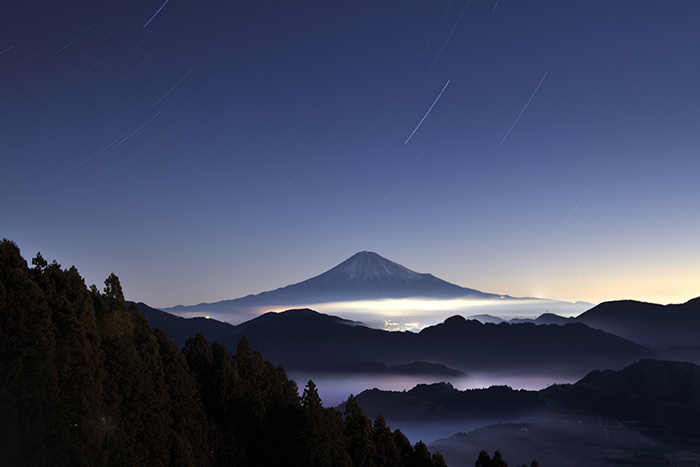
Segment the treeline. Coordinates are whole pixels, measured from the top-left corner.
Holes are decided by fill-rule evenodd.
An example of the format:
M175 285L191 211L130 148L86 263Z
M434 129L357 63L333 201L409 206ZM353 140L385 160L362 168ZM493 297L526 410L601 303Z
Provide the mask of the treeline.
M481 420L496 420L517 417L524 417L546 411L548 407L537 391L515 390L508 386L493 386L486 388L459 390L454 388L450 383L441 382L429 384L419 384L407 391L397 391L381 390L376 388L363 391L356 397L369 415L381 412L390 420L411 421L439 421L472 419Z
M439 452L432 455L422 441L414 445L398 430L391 431L380 414L373 424L351 395L342 414L332 408L324 408L313 381L309 381L300 397L296 383L288 379L282 367L275 367L242 338L234 355L218 343L210 344L202 333L187 341L182 351L162 329L153 329L135 305L127 306L118 278L110 274L101 292L94 285L88 289L75 267L64 269L54 261L51 265L38 253L29 267L14 242L3 240L0 244L0 465L104 466L264 466L268 465L438 467L446 464Z
M486 450L482 450L479 454L477 459L475 463L475 467L508 467L507 462L503 459L501 454L499 450L496 450L492 459ZM532 460L530 467L539 467L539 464L537 460ZM517 467L529 467L524 462Z

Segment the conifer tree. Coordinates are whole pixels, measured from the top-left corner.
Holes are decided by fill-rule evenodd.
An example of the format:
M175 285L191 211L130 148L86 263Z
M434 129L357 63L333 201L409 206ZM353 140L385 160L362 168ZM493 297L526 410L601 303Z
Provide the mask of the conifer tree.
M446 461L445 460L442 454L438 451L436 451L432 456L433 463L435 467L447 467Z
M429 451L426 445L421 440L414 445L414 451L410 465L413 467L434 467L433 460Z
M9 465L49 465L53 456L50 449L52 433L60 428L61 422L56 409L59 404L58 377L55 368L55 340L51 314L42 291L31 278L26 262L21 256L17 245L4 238L0 244L0 447Z
M405 466L409 466L414 453L413 447L407 437L398 429L393 432L394 441L401 456L402 464Z
M32 272L34 279L43 291L51 314L56 343L54 365L57 372L58 384L60 392L59 403L56 408L60 423L52 437L52 465L88 466L102 464L106 461L106 453L103 448L104 431L100 423L103 413L103 381L101 340L91 298L83 280L74 266L64 271L55 261L50 265L37 253Z
M495 467L508 467L507 461L503 460L502 455L498 449L496 452L495 450L494 456L492 462L492 466Z
M212 350L207 339L203 333L199 331L194 338L190 338L186 340L183 350L189 369L194 376L206 410L209 417L215 415L211 412L215 405L215 400L213 392L213 357Z
M162 364L158 352L158 346L145 317L134 304L128 309L117 275L111 274L106 281L97 320L103 337L102 345L105 355L105 370L104 391L107 410L105 421L108 431L106 443L109 454L109 466L129 465L158 466L168 465L170 449L166 432L163 428L170 425L167 407L167 401Z
M306 385L303 392L301 400L301 404L304 409L308 411L313 411L322 408L322 401L318 393L317 388L313 380L309 380Z
M163 330L157 328L153 330L158 345L158 352L161 358L162 362L169 403L168 409L171 422L168 432L170 439L170 463L171 467L203 466L207 464L207 439L206 420L203 407L194 376L190 373L185 357L180 351L177 345Z
M491 467L492 463L492 461L491 457L486 450L481 450L475 463L475 467Z
M296 383L289 381L282 367L276 368L270 361L264 360L260 352L252 349L248 340L244 336L238 343L235 359L240 379L240 389L237 393L235 436L248 447L249 455L263 456L261 462L268 462L271 466L282 451L292 446L292 437L279 428L283 425L296 423L293 407L300 408L300 402ZM272 451L266 448L271 443L281 446L279 451Z
M211 381L212 403L215 408L219 422L224 424L231 423L235 420L235 413L238 393L240 392L240 379L236 360L231 356L225 346L215 342L211 347L212 357Z
M240 389L237 362L228 352L225 347L219 344L210 345L204 334L200 332L194 337L186 340L183 350L188 366L196 381L196 386L201 396L207 421L209 463L213 466L244 465L249 456L242 441L236 434L237 426L240 422L238 411Z
M345 424L345 435L348 442L348 452L352 460L353 466L360 467L374 467L374 459L377 455L372 436L372 425L370 420L364 414L361 408L352 394L345 403L345 410L344 414Z
M479 454L477 461L475 463L475 467L507 467L508 465L506 461L502 457L500 451L495 451L493 459L490 456L485 450L481 450Z
M241 411L249 430L258 430L262 428L274 381L270 379L269 369L260 352L252 349L248 340L244 337L239 341L235 357L239 374L241 379L240 391L239 395L241 400Z
M384 417L379 413L375 420L372 431L373 441L376 451L376 456L374 462L376 466L395 467L401 467L403 464L401 454L395 442L394 436L390 429L386 424Z
M166 386L163 365L156 339L146 317L138 309L137 304L133 303L128 308L130 318L134 325L134 337L140 373L138 379L134 378L134 382L137 390L133 392L133 413L140 424L140 430L138 442L142 450L143 465L167 467L170 463L170 440L165 429L173 424L169 414L169 397Z
M341 414L333 408L324 408L315 384L312 380L309 380L305 388L301 399L302 417L302 427L299 434L298 441L301 453L300 464L310 467L321 467L330 465L342 467L348 467L352 465L350 457L347 452L346 440L344 434L344 424Z

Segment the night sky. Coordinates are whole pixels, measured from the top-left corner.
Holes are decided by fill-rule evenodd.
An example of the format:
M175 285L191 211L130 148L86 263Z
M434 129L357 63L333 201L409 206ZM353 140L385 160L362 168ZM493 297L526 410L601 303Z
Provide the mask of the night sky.
M158 307L219 301L284 286L321 273L361 250L374 251L413 270L486 292L592 302L629 298L660 303L680 303L700 294L700 1L433 1L244 1L124 0L119 2L42 0L4 4L0 18L0 236L16 241L28 262L39 250L46 259L77 268L88 283L100 286L112 271L120 277L127 298Z

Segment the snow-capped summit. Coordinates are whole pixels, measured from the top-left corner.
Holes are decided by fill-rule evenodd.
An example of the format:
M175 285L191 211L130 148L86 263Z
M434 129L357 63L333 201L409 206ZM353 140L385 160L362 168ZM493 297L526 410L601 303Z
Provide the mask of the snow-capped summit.
M395 298L452 298L469 296L483 298L490 298L494 296L471 289L467 289L447 282L428 274L417 273L399 264L393 262L373 252L364 251L358 253L326 272L302 282L267 293L280 296L313 298L319 302Z
M354 255L322 275L326 281L346 281L365 282L392 278L391 279L408 282L420 279L421 275L405 267L384 258L376 253L368 251L362 251Z

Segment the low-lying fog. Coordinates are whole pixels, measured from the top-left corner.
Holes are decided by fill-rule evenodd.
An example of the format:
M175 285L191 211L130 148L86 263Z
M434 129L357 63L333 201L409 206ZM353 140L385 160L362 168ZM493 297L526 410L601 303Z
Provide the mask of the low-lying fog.
M345 401L350 394L356 395L366 389L376 389L396 391L409 390L419 384L428 384L440 382L448 382L460 390L482 388L487 388L494 385L507 385L514 389L540 390L554 384L573 383L585 375L577 376L511 375L479 373L464 377L446 378L442 376L406 376L384 375L359 375L316 373L307 373L292 371L287 371L289 378L297 382L301 393L308 380L313 380L325 407L334 407Z
M584 376L538 375L510 375L491 373L479 373L459 378L432 377L355 375L307 373L289 371L288 376L298 383L300 394L309 380L313 380L325 407L336 407L347 399L350 394L356 395L367 389L375 388L396 391L409 390L419 384L426 384L447 381L459 390L485 388L495 385L507 385L514 389L539 390L553 384L573 383ZM399 428L414 443L421 439L426 443L442 438L448 437L458 432L466 432L495 421L491 420L464 420L459 422L410 424L403 422L399 424L386 420L392 429ZM496 420L503 422L520 420Z

